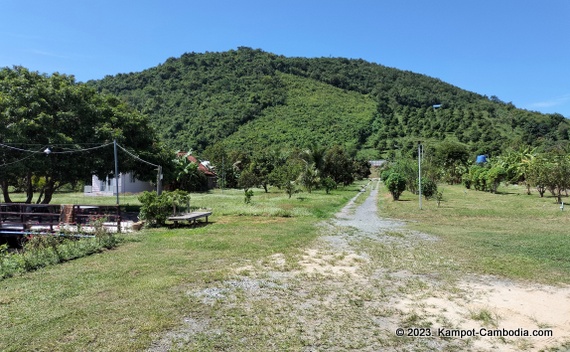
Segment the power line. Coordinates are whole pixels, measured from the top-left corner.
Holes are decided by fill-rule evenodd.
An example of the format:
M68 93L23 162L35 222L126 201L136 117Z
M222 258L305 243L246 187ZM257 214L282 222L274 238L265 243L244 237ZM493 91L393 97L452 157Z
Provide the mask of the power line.
M0 142L0 147L2 147L13 150L35 154L41 153L52 154L67 154L72 153L83 152L97 149L106 147L113 144L112 142L109 143L90 148L74 149L63 151L53 151L49 149L51 145L51 147L63 145L74 145L72 144L57 144L49 145L42 147L40 151L24 149L1 143ZM40 145L38 144L28 144L31 145ZM94 143L89 143L92 145ZM77 145L79 144L74 144Z
M74 144L54 144L50 145L40 148L40 150L30 150L16 147L8 144L0 143L0 147L1 147L21 152L31 153L31 155L21 159L11 162L0 165L1 166L5 166L17 163L25 160L37 154L45 153L46 154L68 154L81 152L85 152L102 148L109 146L114 144L114 142L104 144L89 148L75 149L66 150L62 151L54 151L49 148L52 147L66 145L81 145L80 143ZM135 155L119 144L117 142L117 146L130 156L136 160L147 164L156 167L160 167L160 166L145 160ZM21 145L36 146L42 144L18 144ZM92 145L95 143L86 143L82 145Z
M0 166L6 166L21 162L25 160L34 156L34 154L31 154L21 159L7 163L5 163L1 165Z
M19 148L4 144L0 143L0 147L2 147L6 148L23 152L34 153L40 153L44 152L42 150L38 151L28 150Z
M131 153L126 149L119 144L117 144L117 146L130 156L136 159L137 160L150 165L152 166L159 167L159 165L157 165L142 159L139 157Z
M113 144L112 142L106 144L90 148L78 149L74 150L62 151L59 152L50 150L49 154L67 154L79 152L83 152L98 149L103 148ZM45 147L48 148L50 147Z

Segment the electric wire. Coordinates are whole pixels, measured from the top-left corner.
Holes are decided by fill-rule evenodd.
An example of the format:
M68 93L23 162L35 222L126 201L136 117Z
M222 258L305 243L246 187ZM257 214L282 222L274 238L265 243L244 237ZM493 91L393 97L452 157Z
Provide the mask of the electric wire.
M160 166L142 159L128 151L128 150L119 144L115 142L112 142L104 144L89 148L67 150L65 151L53 151L49 149L49 146L42 147L40 150L30 150L24 149L1 143L0 142L0 147L6 148L21 152L31 153L32 154L26 157L12 162L1 164L0 166L6 166L20 162L25 160L37 154L45 153L48 154L67 154L90 151L106 147L112 145L116 143L118 147L130 156L136 160L147 164L156 167L160 167ZM80 145L78 144L55 144L51 146L72 145ZM26 144L29 145L40 145L38 144ZM88 143L92 145L94 143Z
M34 156L35 154L36 153L32 154L31 154L21 159L7 163L1 164L0 166L6 166L18 163L23 161Z
M160 167L160 166L147 161L142 159L139 157L131 153L126 149L119 144L117 142L117 146L130 156L136 159L137 160L155 167Z

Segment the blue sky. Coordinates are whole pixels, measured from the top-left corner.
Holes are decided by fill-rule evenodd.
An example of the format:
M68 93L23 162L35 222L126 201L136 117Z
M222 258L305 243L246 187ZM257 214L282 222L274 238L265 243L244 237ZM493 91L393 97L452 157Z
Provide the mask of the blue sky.
M42 1L20 0L0 0L0 67L18 65L44 73L60 72L74 75L80 81L102 78L109 74L136 72L158 65L170 57L178 57L187 52L224 51L246 46L285 56L359 58L387 66L415 72L438 78L461 88L489 96L496 96L521 108L549 113L559 113L570 118L570 1L566 0L311 0L219 0L187 1L63 0Z

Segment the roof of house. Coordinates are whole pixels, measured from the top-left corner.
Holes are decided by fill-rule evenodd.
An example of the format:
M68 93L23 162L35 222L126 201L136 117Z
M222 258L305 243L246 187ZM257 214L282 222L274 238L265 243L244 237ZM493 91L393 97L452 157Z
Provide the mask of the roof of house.
M217 176L215 172L209 167L204 162L200 162L197 158L192 155L187 155L187 159L191 162L197 164L198 164L198 170L199 170L207 176L210 177L215 177ZM186 155L186 153L184 152L179 152L176 154L180 157Z

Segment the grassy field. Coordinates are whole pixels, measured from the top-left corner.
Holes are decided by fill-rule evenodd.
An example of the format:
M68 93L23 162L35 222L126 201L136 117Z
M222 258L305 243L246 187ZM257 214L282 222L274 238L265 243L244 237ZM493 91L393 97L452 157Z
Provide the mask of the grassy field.
M397 317L388 299L390 291L422 292L423 281L411 276L405 286L391 287L390 275L376 277L369 288L340 278L330 281L319 276L302 274L290 282L290 289L270 286L278 281L257 278L260 268L284 264L282 272L293 272L299 268L293 267L318 237L317 223L329 218L361 190L362 183L327 194L323 192L301 193L290 199L282 193L256 191L250 206L243 203L243 191L228 190L192 195L191 206L195 208L211 208L214 213L208 225L194 228L150 229L124 236L124 242L116 249L0 281L0 351L109 351L144 350L163 337L176 340L178 336L168 334L179 329L182 321L196 339L193 344L204 347L187 350L297 350L308 344L301 332L312 328L315 341L328 341L330 347L340 348L335 343L364 348L367 341L380 341L363 317L372 304L378 316ZM381 185L380 215L407 220L410 228L436 235L441 241L431 241L429 249L422 245L395 248L386 244L367 248L384 249L385 253L374 254L393 264L389 272L411 271L419 273L442 270L448 261L461 273L482 273L543 283L570 283L570 245L567 233L570 217L567 211L561 211L551 198L540 199L537 195L527 196L515 188L500 189L504 194L495 195L445 186L443 205L439 209L434 201L423 202L424 210L418 211L417 197L405 192L400 202L392 202ZM239 292L234 301L213 299L211 304L204 304L204 297L189 293L206 293L216 298L215 287L231 286L238 267L242 284L250 282L264 283L273 296L257 296L255 306ZM53 202L58 203L114 204L115 198L84 198L78 194L61 194ZM423 254L430 267L416 270L404 267ZM201 333L200 329L209 321L226 333ZM406 340L388 339L381 345L402 347ZM350 343L334 339L355 328ZM343 263L347 253L338 253L329 260ZM133 205L138 204L135 196L120 200ZM288 315L293 311L301 317L295 321ZM368 333L368 340L358 339L361 333ZM291 296L300 301L289 307ZM303 319L311 319L312 325L303 325ZM188 317L200 318L201 325ZM276 302L278 295L288 298Z
M380 203L381 216L408 220L410 228L436 235L442 239L439 246L441 251L455 260L467 271L546 283L570 283L570 236L568 230L570 226L570 207L561 212L560 206L550 197L541 198L535 193L529 196L523 187L512 186L499 188L499 194L467 190L462 186L452 186L440 185L444 190L444 201L438 209L435 200L423 201L423 209L419 210L418 198L406 191L398 202L393 202L385 189Z
M0 351L110 350L129 351L144 349L164 331L178 325L182 318L198 307L189 303L190 298L183 293L190 287L198 288L228 277L234 268L268 256L274 253L282 253L287 256L296 254L317 236L315 224L319 219L328 218L358 192L360 186L350 186L327 195L323 192L301 193L290 199L282 193L256 191L251 205L243 205L243 191L231 190L192 195L192 207L211 208L214 212L208 225L196 228L155 229L125 236L125 242L114 250L49 267L0 282ZM79 195L64 194L55 198L53 203L68 203L75 202L93 204L92 199L105 203L105 198L83 198ZM106 198L107 203L114 204L114 198Z

